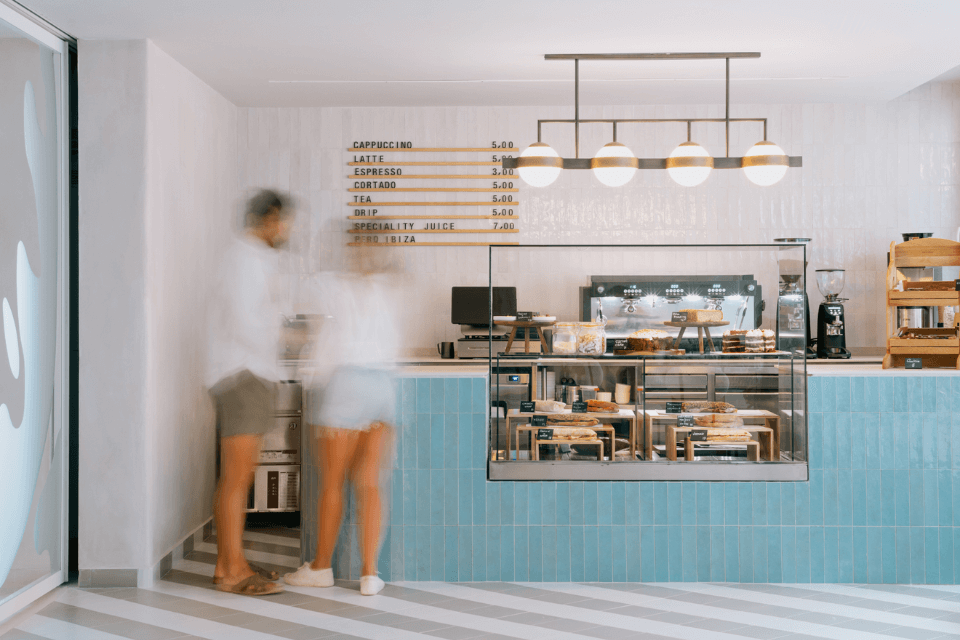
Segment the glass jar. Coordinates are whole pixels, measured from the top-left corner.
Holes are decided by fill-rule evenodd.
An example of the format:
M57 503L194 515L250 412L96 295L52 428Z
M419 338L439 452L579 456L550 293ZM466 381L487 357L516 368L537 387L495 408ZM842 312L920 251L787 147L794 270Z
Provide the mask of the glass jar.
M553 353L557 355L572 355L577 353L577 323L571 322L558 322L553 326L552 347Z
M583 322L578 324L577 345L577 353L585 355L601 355L605 352L606 346L604 323L596 322Z

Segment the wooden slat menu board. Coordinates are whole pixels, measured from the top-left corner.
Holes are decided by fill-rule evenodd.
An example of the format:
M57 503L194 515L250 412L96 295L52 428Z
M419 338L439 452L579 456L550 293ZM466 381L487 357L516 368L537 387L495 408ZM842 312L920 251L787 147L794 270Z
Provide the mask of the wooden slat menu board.
M514 157L521 151L510 141L493 141L489 147L418 147L407 141L356 141L347 151L347 193L348 246L484 246L492 244L520 244L515 239L519 231L520 180L513 170L505 170L500 167L502 157Z

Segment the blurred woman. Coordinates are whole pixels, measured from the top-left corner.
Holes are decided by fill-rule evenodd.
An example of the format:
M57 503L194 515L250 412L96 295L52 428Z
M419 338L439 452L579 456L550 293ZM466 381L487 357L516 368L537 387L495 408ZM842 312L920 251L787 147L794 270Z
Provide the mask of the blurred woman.
M318 503L318 538L315 558L284 578L289 585L326 587L334 585L332 558L343 515L345 482L351 481L357 501L362 564L360 590L363 595L376 595L385 585L378 575L376 564L381 538L384 503L381 495L383 471L388 470L394 454L394 424L397 407L394 368L399 337L396 325L395 301L398 295L397 279L389 273L360 270L346 273L321 273L317 295L324 321L314 348L317 367L308 392L307 422L317 433L321 487ZM364 260L361 253L358 258L368 266L372 256Z

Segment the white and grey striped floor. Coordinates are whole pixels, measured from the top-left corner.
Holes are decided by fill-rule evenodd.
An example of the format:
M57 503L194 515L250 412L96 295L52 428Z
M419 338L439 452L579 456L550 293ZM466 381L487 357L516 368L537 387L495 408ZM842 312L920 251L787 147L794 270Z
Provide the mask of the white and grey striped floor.
M960 638L960 586L676 584L476 583L393 583L377 597L360 597L357 583L344 581L329 589L287 587L286 593L257 599L214 591L210 580L215 556L215 539L207 539L152 589L85 589L61 587L36 611L0 626L0 640L76 639L81 640L120 639L153 640L182 639L263 640L274 638L297 640L541 638L557 639L738 640L743 638L793 640L821 638L866 640ZM247 532L248 557L262 565L285 571L295 567L299 553L297 533L287 530Z

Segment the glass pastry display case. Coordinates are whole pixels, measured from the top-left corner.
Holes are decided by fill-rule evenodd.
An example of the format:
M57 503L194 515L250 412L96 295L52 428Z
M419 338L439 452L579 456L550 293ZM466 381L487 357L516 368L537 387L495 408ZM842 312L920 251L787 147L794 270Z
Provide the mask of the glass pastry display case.
M516 286L519 313L557 318L545 332L553 349L537 354L498 354L490 358L489 478L493 480L767 480L800 481L807 480L806 361L802 347L784 350L777 339L776 300L764 301L762 291L776 292L781 263L805 263L804 246L767 244L763 245L604 246L495 246L490 248L490 286ZM521 392L508 380L524 380Z

